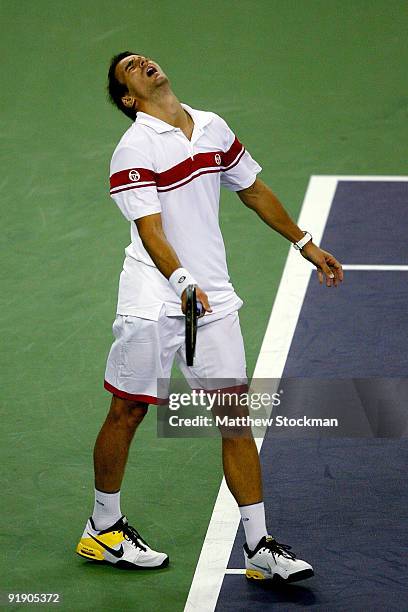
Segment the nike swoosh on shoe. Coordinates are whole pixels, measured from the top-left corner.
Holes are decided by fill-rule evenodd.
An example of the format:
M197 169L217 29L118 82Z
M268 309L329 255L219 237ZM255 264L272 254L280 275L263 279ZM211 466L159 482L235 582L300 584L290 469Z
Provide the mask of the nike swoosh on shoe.
M124 552L123 545L121 545L119 549L114 549L110 547L101 541L96 538L88 532L88 535L108 552L114 556L115 557L119 559L123 556Z
M260 566L252 562L251 561L251 565L252 565L269 573L270 574L272 573L269 567Z

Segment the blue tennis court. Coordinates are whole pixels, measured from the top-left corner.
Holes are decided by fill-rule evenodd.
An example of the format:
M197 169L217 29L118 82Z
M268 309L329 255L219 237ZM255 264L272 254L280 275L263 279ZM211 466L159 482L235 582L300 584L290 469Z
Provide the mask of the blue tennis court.
M348 181L338 181L320 246L337 254L346 267L346 281L338 291L322 291L313 276L309 282L283 372L283 378L339 380L360 390L352 381L359 378L367 401L382 394L383 402L376 416L361 410L356 419L357 434L349 429L347 437L312 437L278 436L269 431L262 446L261 455L265 485L265 504L269 528L279 541L290 544L300 557L309 560L315 568L315 577L297 585L265 587L243 580L242 526L238 530L215 610L296 610L300 609L352 611L371 610L404 611L408 609L407 561L408 537L408 496L406 481L408 459L406 402L408 395L406 381L408 366L407 344L408 312L406 305L408 301L408 252L404 238L404 220L408 209L408 181ZM336 383L330 380L331 402L341 412L341 394L333 393ZM366 417L366 429L361 428L361 414ZM360 407L365 403L360 393ZM397 394L390 398L390 389Z

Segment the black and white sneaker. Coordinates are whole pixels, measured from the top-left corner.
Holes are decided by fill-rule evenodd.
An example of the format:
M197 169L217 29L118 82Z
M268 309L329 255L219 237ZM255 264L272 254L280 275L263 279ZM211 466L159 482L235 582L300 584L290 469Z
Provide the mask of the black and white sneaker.
M107 529L99 531L95 528L92 518L88 519L82 536L75 551L81 556L94 561L107 562L121 568L134 569L159 569L167 566L169 562L168 556L164 553L155 551L149 547L147 543L134 528L129 525L126 517L122 516L116 523Z
M259 580L272 579L276 577L286 582L293 582L305 579L313 576L314 574L312 566L303 560L297 559L294 553L290 552L291 547L277 542L272 536L264 536L253 551L250 551L246 543L244 546L244 552L246 572L246 578L254 580Z

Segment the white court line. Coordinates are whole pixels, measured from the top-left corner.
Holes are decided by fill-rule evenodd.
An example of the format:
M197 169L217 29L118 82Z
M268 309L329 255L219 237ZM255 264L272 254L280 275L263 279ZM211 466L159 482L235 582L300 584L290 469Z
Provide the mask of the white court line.
M342 264L343 270L360 271L358 270L365 271L408 271L408 265L379 265L373 264L375 265L351 264Z
M235 539L240 519L239 510L223 479L220 487L186 603L184 612L214 612L225 573L243 573L244 570L227 570L226 568ZM253 379L280 379L284 368L305 295L312 268L293 248L289 248L289 252L254 372ZM310 230L316 243L320 243L336 188L338 180L355 181L388 181L407 181L408 177L385 177L312 176L309 183L298 222L301 228ZM256 439L259 452L263 439Z
M358 176L336 175L313 175L312 179L321 179L335 181L337 185L337 181L355 181L359 182L366 181L399 182L397 181L408 182L408 176L404 176L402 175L398 176L386 175L365 175Z

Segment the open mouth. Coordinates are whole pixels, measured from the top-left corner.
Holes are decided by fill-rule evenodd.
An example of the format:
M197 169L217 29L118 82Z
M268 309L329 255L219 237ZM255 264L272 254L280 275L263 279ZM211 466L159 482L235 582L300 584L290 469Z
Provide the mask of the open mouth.
M150 65L149 65L146 70L146 74L149 78L158 72L156 68L154 66Z

